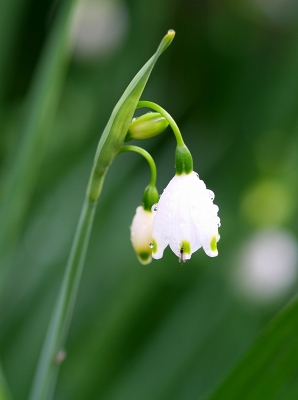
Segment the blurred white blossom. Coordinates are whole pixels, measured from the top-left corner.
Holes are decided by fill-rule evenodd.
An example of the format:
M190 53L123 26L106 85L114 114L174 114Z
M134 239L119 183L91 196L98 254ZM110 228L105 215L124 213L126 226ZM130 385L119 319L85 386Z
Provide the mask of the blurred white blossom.
M247 298L257 302L269 302L283 294L295 283L297 276L297 262L298 258L297 243L296 239L290 232L279 229L273 229L257 232L250 240L246 242L240 252L234 277L236 286Z
M112 53L122 41L127 30L128 20L128 15L127 10L123 2L119 0L86 0L78 2L72 21L71 40L74 50L74 56L79 59L94 59Z
M264 14L267 18L271 20L277 24L287 26L291 22L295 23L297 18L298 12L298 4L297 0L252 0L253 4L257 7L260 12Z

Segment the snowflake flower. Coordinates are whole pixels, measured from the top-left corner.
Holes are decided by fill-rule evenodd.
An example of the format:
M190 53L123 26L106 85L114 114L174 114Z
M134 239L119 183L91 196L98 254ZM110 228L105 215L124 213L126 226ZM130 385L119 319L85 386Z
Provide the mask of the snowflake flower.
M180 261L183 262L190 258L193 253L202 247L208 256L213 257L218 256L217 243L220 237L218 231L220 224L220 220L217 215L219 207L213 204L214 194L212 191L207 189L205 183L199 179L198 175L193 171L188 174L184 173L174 176L162 194L157 205L153 206L154 216L152 238L152 254L153 258L158 259L162 257L165 248L169 245L172 251L178 256Z

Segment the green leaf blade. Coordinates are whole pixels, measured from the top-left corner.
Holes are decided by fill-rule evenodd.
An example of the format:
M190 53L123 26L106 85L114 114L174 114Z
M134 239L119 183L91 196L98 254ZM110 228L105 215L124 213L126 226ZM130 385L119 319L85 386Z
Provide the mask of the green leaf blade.
M298 371L298 299L292 302L272 321L226 378L211 395L206 397L205 400L251 400L271 400L287 385L294 373Z
M1 272L7 270L23 223L40 170L46 145L49 138L63 88L68 64L70 60L69 37L69 31L72 13L77 0L64 0L59 6L53 27L39 61L24 105L24 113L19 130L20 145L15 150L13 157L9 159L2 177L1 188L2 186L0 216L1 221L0 232L0 252L3 266Z

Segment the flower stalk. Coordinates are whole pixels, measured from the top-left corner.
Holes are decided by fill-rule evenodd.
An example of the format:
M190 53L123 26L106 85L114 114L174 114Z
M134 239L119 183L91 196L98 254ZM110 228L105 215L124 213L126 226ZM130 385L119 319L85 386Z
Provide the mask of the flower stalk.
M120 149L119 154L123 153L124 152L134 152L139 154L144 157L146 161L147 161L150 168L150 181L149 185L153 187L157 186L156 185L156 180L157 176L156 167L155 163L151 155L144 149L138 146L130 145L125 145Z
M172 129L176 139L177 144L176 151L175 161L176 169L176 174L180 175L183 173L190 174L193 170L193 162L191 154L184 142L183 138L179 129L176 123L169 113L157 104L149 101L139 101L137 107L138 108L148 108L152 109L157 112L165 118L168 122Z

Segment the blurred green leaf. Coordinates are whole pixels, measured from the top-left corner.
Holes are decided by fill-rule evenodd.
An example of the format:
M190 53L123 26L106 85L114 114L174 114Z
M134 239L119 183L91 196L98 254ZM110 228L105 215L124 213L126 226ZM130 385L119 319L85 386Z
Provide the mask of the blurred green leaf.
M298 327L298 300L297 298L287 306L267 327L224 381L211 396L207 396L204 400L268 400L272 400L291 380L298 371L298 341L297 337ZM295 395L298 396L298 390Z
M1 219L0 234L0 251L2 262L0 274L6 270L28 208L34 186L39 174L40 167L48 137L50 133L64 83L66 69L69 59L69 30L71 13L77 0L64 0L59 6L53 27L43 51L32 82L25 104L23 117L20 123L19 142L17 150L13 152L12 157L8 161L2 177L2 193L0 215Z
M194 157L195 170L215 193L222 223L218 258L209 260L198 251L189 263L180 266L171 251L166 251L163 259L144 268L137 263L129 238L129 226L148 177L148 167L134 157L118 157L110 168L96 216L67 346L67 357L62 367L54 400L110 400L121 399L196 400L213 391L267 323L298 288L297 279L284 296L265 304L245 302L229 279L233 269L243 264L234 265L235 256L249 236L258 232L243 216L240 206L248 189L261 181L272 179L285 185L293 199L297 198L298 122L298 28L297 2L290 0L279 2L252 1L238 2L167 0L109 0L109 4L119 4L119 24L128 23L119 46L93 60L73 57L40 175L24 212L24 224L18 226L19 243L0 303L0 349L5 376L15 399L23 400L29 392L39 353L61 280L98 139L99 132L103 130L111 110L139 64L169 26L177 31L174 49L160 59L158 73L153 74L143 96L164 106L175 118ZM1 167L21 141L16 125L26 88L46 33L53 24L62 1L44 0L2 0L0 16L0 86L5 85L3 108L6 114L1 117ZM143 143L155 159L158 171L157 185L160 193L174 173L174 141L167 130L162 136ZM295 370L271 400L297 400L297 374ZM94 7L88 15L100 30L99 42L117 32L118 24L108 24ZM282 223L296 241L298 236L297 207L295 200L291 217ZM90 7L107 2L105 0L85 0ZM95 37L89 23L85 32L90 33L93 44ZM0 174L12 176L9 164ZM4 188L0 183L0 195Z
M12 397L10 392L5 378L2 370L2 366L0 364L0 400L12 400Z

